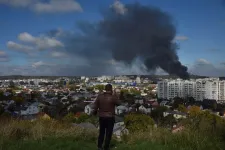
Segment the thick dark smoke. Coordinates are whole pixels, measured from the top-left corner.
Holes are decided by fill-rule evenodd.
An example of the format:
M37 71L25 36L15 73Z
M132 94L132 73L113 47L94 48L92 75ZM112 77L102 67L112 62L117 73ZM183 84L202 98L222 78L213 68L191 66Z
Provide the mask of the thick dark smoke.
M190 77L187 71L187 67L183 66L179 60L177 53L177 47L174 41L176 34L176 29L174 25L171 17L166 13L158 9L146 6L143 6L137 3L134 4L126 5L127 11L125 14L120 14L116 13L112 10L103 14L103 20L99 22L94 24L86 23L80 23L79 26L80 31L80 35L73 38L70 42L72 45L70 43L70 49L79 49L78 54L89 58L93 60L92 62L99 62L96 64L100 65L99 61L101 56L101 58L105 57L106 60L112 57L117 61L123 62L126 64L131 65L134 60L138 58L142 60L146 67L148 71L156 70L157 68L161 68L165 71L172 75L176 75L180 77L186 79Z
M148 70L153 70L159 67L161 68L170 74L176 75L182 78L188 78L187 67L183 66L180 62L176 52L176 46L173 42L176 35L176 30L173 24L171 17L167 14L157 9L139 5L138 3L134 5L128 5L125 7L129 10L123 15L118 15L114 13L111 13L104 16L104 20L99 25L100 32L105 38L109 40L108 47L111 51L114 58L119 61L123 61L129 64L137 57L142 58Z

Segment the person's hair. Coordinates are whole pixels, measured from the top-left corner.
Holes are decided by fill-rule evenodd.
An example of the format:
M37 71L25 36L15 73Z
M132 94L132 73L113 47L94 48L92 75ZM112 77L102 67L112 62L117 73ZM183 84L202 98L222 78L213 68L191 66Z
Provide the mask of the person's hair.
M112 85L111 84L107 84L106 86L105 84L105 91L112 91Z

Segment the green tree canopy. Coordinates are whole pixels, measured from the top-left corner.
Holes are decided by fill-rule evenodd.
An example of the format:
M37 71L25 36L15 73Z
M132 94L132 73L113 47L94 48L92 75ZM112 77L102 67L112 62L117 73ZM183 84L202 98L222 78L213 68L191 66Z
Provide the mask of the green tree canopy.
M155 109L153 111L152 109L151 116L157 123L158 125L160 122L163 118L163 112L167 111L168 109L168 108L164 106L160 106Z
M130 91L131 94L137 95L141 95L141 91L138 90L134 88L131 88Z
M94 87L100 91L103 91L105 88L105 86L101 84L99 85L97 85Z
M182 112L187 113L188 111L186 107L183 105L181 103L178 107L178 111Z
M180 104L184 104L184 100L183 99L179 97L175 97L174 99L173 108L176 109L177 109Z
M178 123L177 122L173 115L171 114L167 116L162 119L161 124L161 125L165 127L169 127L172 128L174 124Z
M154 126L154 122L152 118L147 115L143 114L139 114L131 113L133 114L129 114L125 116L124 122L126 127L130 132L134 132L145 131Z

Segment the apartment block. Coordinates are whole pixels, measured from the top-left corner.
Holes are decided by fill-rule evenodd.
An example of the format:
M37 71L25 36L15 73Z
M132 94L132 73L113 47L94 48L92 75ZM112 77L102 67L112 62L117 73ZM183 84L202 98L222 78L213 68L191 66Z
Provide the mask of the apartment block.
M164 98L171 99L175 97L179 97L183 98L188 97L194 97L196 100L201 101L204 99L225 100L225 81L220 81L219 78L206 78L206 79L186 80L179 79L173 80L167 80L159 81L158 84L158 97L160 98Z

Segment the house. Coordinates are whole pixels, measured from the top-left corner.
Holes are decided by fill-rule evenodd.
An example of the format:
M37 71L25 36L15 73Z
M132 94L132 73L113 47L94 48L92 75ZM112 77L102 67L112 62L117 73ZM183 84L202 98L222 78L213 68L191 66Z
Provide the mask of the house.
M72 101L76 101L79 100L80 97L77 95L72 95L71 97Z
M128 107L121 105L119 107L118 105L115 109L115 114L118 115L124 114L124 113L128 112L129 108L128 110Z
M182 131L184 128L184 126L174 126L172 129L172 133L176 133Z
M168 101L162 101L160 104L160 106L164 106L168 108L171 108L173 106L170 106L170 102Z
M140 105L144 104L144 100L142 99L136 99L135 102L135 104L142 104Z
M94 110L93 107L94 107L94 103L93 103L86 105L84 109L84 112L89 115L91 115Z
M138 108L140 112L147 114L151 113L151 106L149 105L142 105Z
M40 116L41 119L46 120L50 120L52 118L50 116L45 113L41 113Z
M131 105L128 109L128 112L136 112L136 104Z
M187 114L185 113L184 113L177 111L165 111L167 112L163 112L163 116L165 117L169 115L173 115L174 118L179 119L183 118L187 118Z
M118 138L120 139L123 134L129 134L129 132L125 127L124 122L118 122L114 124L113 134Z
M65 105L70 103L67 97L66 96L62 98L61 98L60 102L61 100L61 104L62 103Z
M28 106L26 106L21 108L20 113L21 116L26 115L35 115L39 113L40 112L39 108L39 104L36 102Z
M77 107L77 104L69 104L71 105L67 106L67 111L72 111L72 109Z
M159 106L159 103L155 100L149 100L145 102L147 103L145 104L151 105L152 109L153 110Z

